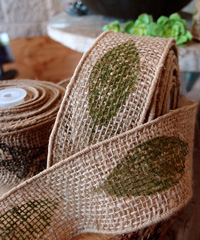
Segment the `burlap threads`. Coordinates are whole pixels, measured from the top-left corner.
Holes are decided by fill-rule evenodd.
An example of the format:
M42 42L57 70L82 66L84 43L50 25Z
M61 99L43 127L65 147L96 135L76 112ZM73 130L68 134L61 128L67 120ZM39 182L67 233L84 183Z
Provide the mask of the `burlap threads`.
M63 102L57 117L57 122L51 135L49 152L48 165L50 166L79 151L90 145L124 132L166 113L171 109L175 109L178 103L179 89L180 85L179 78L179 69L177 55L177 51L174 39L166 39L146 38L123 34L107 33L101 37L87 53L83 57L69 85Z
M54 165L11 190L0 199L0 238L6 239L70 239L83 232L89 232L119 234L137 231L172 217L179 210L187 204L192 195L192 177L191 172L194 128L196 105L179 96L179 91L177 87L170 87L179 85L177 78L177 66L172 65L171 77L166 78L169 84L165 84L163 96L160 91L163 91L162 76L170 76L170 71L164 74L166 69L165 64L171 50L176 60L176 50L173 40L167 39L133 37L129 35L117 34L108 32L101 35L93 46L83 57L68 87L61 105L50 140L49 151L49 165ZM115 78L116 86L109 80L108 73ZM162 116L157 117L157 113L159 104L165 108L159 110ZM124 79L126 84L122 87L125 94L120 93L120 85L124 84ZM169 99L164 95L171 96L171 103L168 108ZM129 78L133 79L133 87ZM115 58L114 64L109 63ZM156 99L163 99L161 103ZM116 73L119 67L121 72Z
M64 79L57 83L58 85L64 88L66 88L69 83L71 79L72 78L67 78L65 79Z
M46 82L30 80L10 80L1 82L1 89L17 87L25 89L28 92L24 103L11 107L0 108L0 176L0 187L4 186L15 185L26 179L31 177L46 168L46 162L49 136L59 108L61 100L64 94L64 89L58 85Z
M1 219L1 231L0 236L4 239L72 239L72 237L84 232L110 233L117 234L136 231L143 228L173 216L176 212L186 205L191 198L192 194L192 190L191 186L192 182L191 174L192 142L193 134L191 130L194 126L195 108L196 105L190 104L173 111L161 117L118 136L100 143L98 143L62 161L43 172L20 185L7 194L0 200L1 206L0 221ZM184 158L183 172L178 182L171 187L167 187L164 191L152 194L145 194L135 193L135 188L129 188L129 196L123 194L124 183L112 186L108 184L107 178L119 164L123 162L126 155L141 143L146 142L160 136L176 136L188 144L187 150L188 154ZM172 160L174 153L178 149L172 149L169 144L168 154L172 150L172 155L168 155L168 162ZM106 183L117 195L111 194L105 187ZM162 175L163 187L169 176ZM176 156L179 166L181 160L178 153ZM136 168L140 169L139 161L142 159L137 159L137 163ZM155 160L155 164L159 163L160 154ZM143 179L138 179L138 185L139 187ZM162 180L157 177L157 181ZM180 174L177 171L176 176ZM146 172L144 169L144 176Z

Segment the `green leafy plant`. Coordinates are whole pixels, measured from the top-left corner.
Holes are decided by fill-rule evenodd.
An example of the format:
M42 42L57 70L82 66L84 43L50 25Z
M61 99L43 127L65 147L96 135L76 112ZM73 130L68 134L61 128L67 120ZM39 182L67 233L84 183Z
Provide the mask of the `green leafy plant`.
M135 22L133 21L128 21L124 24L124 28L122 28L120 24L117 20L103 27L103 31L109 30L111 31L128 33L134 35L142 36L163 37L167 38L171 37L175 39L178 46L184 45L191 40L192 40L192 36L190 32L190 31L187 30L186 25L186 21L180 17L181 16L177 13L174 13L169 16L170 17L162 16L155 22L153 21L153 17L150 15L146 14L142 14L137 18Z
M123 32L123 28L121 26L119 21L117 20L114 21L107 25L103 26L103 31L110 31L119 32Z

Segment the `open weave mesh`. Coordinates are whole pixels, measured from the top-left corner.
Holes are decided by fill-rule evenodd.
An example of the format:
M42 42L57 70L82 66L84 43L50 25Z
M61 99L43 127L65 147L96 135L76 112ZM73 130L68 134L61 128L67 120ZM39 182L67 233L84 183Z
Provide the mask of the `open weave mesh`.
M189 104L191 105L179 108L155 120L145 124L118 136L92 146L62 161L17 187L0 199L0 236L4 239L19 239L23 231L30 237L24 239L71 239L72 237L84 232L113 233L117 234L136 231L145 227L161 221L173 215L186 204L191 199L192 191L191 165L193 132L190 130L194 127L195 109L196 104ZM172 186L164 187L164 190L153 194L149 193L141 194L130 188L131 194L119 194L124 187L123 181L117 185L119 190L115 195L111 193L116 190L116 186L111 184L109 186L110 192L101 187L106 184L107 179L116 167L123 162L128 153L142 144L163 136L179 139L187 145L187 155L183 157L184 167L184 171L174 176L176 183ZM37 211L28 219L28 205L35 201L38 205ZM15 208L23 217L25 214L28 224L21 225L18 218L14 219L16 215ZM44 210L40 205L41 200L51 203L50 207ZM51 221L44 224L44 219L42 216L48 214L51 216ZM41 231L35 232L34 221L38 220L37 226L41 225ZM171 151L171 145L165 148L166 153ZM141 188L141 179L138 183L138 187ZM181 168L178 160L177 169ZM9 223L9 234L7 231L8 221ZM28 235L31 230L32 236Z
M146 234L147 227L155 224L154 232L166 228L166 222L161 222L172 217L189 202L192 195L192 180L191 169L192 163L194 126L196 110L196 104L188 101L179 95L179 86L177 56L176 48L172 39L134 37L130 35L107 32L101 35L92 47L83 57L75 72L73 77L68 86L59 111L50 139L48 161L49 168L22 183L0 198L0 239L60 239L70 239L84 232L119 234L133 232Z
M168 112L169 109L174 109L177 107L180 83L179 80L179 69L177 55L177 50L173 39L163 39L139 37L126 34L106 33L99 38L94 45L83 57L72 79L67 91L58 115L56 124L50 140L49 157L49 166L54 164L92 144L96 143L131 129L145 122L153 119ZM169 96L171 96L171 103L169 104Z
M28 178L36 174L40 171L46 169L46 162L49 136L57 114L64 92L64 88L52 83L32 80L8 80L2 82L1 88L9 88L16 87L25 89L27 93L24 103L12 107L0 108L0 187L7 185L15 185Z

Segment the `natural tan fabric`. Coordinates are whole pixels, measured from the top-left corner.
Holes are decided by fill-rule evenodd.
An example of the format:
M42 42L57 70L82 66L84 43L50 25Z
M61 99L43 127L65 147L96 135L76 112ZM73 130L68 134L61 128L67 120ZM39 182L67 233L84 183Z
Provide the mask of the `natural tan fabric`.
M69 83L71 79L72 78L66 78L68 79L64 79L59 82L58 83L59 86L66 88Z
M82 232L117 233L131 232L161 221L171 216L187 204L192 195L191 161L192 155L192 144L193 135L192 130L194 125L195 109L195 105L193 104L173 111L161 117L118 136L92 146L62 161L17 187L7 194L0 200L1 206L1 232L0 236L6 239L19 239L23 235L25 239L70 239L74 236ZM189 144L189 151L185 165L185 171L179 182L169 189L153 195L128 197L126 196L117 197L106 193L103 189L96 191L96 188L105 181L108 175L117 164L124 160L124 155L128 151L142 142L162 135L167 136L178 136ZM43 201L50 201L42 207L39 203ZM21 214L26 220L20 218ZM41 216L48 216L47 220L43 217ZM32 205L37 205L34 209ZM31 216L27 215L30 211ZM29 206L24 204L29 203Z
M194 128L196 109L196 104L180 96L179 91L178 66L176 46L172 39L149 38L106 32L99 37L89 51L84 55L73 76L66 90L50 139L48 159L49 168L22 183L0 198L0 238L5 239L70 239L79 234L86 232L122 234L137 231L154 224L162 225L162 221L172 217L189 202L192 196L192 163Z
M1 89L17 87L25 89L27 93L24 103L12 107L0 108L0 176L0 186L18 184L22 181L34 175L40 171L46 168L46 162L49 136L59 108L61 100L64 94L64 88L48 82L29 80L9 80L1 82Z
M168 102L171 94L171 102L170 109L175 109L177 105L180 85L179 78L179 69L177 55L177 50L173 39L162 39L133 36L126 34L107 33L100 36L92 48L83 56L69 85L57 118L57 124L55 124L53 133L51 135L49 153L49 166L81 150L91 144L104 140L133 128L145 122L168 112ZM118 83L120 94L118 92L115 102L121 95L125 95L128 90L121 88L123 81L130 77L133 88L127 100L119 109L116 115L111 119L107 125L95 127L92 142L90 139L92 128L92 119L89 112L88 99L89 80L91 77L91 73L97 64L106 53L127 42L134 45L138 54L138 62L136 65L129 55L130 63L126 63L129 52L124 48L121 53L119 48L110 58L105 60L110 61L106 70L111 69L110 73L115 85L115 79L120 78ZM98 103L95 111L105 115L106 113L102 113L103 107L106 103L107 98L102 104ZM105 63L96 69L100 75L104 73ZM108 96L112 90L108 82L108 87L103 86ZM139 64L139 72L135 84L133 80ZM118 69L122 69L119 73L115 73ZM122 68L127 66L127 72ZM102 76L96 76L96 80L100 78ZM133 58L137 55L133 53Z

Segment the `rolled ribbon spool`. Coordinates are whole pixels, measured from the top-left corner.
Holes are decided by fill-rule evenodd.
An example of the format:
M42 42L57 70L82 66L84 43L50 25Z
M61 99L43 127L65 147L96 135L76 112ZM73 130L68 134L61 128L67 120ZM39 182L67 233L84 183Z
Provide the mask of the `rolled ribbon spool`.
M2 81L0 93L1 100L0 115L0 182L0 186L12 186L18 184L26 179L31 177L46 167L46 162L49 136L59 108L61 100L64 94L64 89L58 85L46 82L30 80L9 80L7 81Z
M178 86L177 73L177 65L171 75L163 73L170 50L176 49L173 39L169 39L134 37L129 35L112 33L108 32L101 35L80 62L71 81L68 86L58 114L50 140L49 151L49 165L54 165L11 190L0 199L0 214L1 228L0 237L4 239L20 238L29 239L70 239L84 232L119 234L138 231L153 224L157 224L171 217L186 205L192 196L192 180L191 173L196 105L179 96L179 91L172 87L165 87L167 95L171 95L172 104L176 98L175 108L168 112L167 106L169 99L161 95L163 76L174 76L165 79L173 86ZM165 107L165 111L158 108L160 98L164 100L160 104ZM103 113L107 113L103 106L108 108L108 116ZM112 77L113 75L118 77L115 81ZM162 116L156 118L159 111ZM75 148L75 141L80 147ZM113 80L117 87L115 88L112 84ZM176 59L176 50L173 53ZM112 82L107 75L111 76ZM124 84L124 88L119 87Z
M27 93L24 89L20 88L10 88L6 89L0 90L0 107L7 107L14 106L20 104L24 102L24 99L27 94Z
M51 135L48 162L48 167L66 158L90 145L110 138L116 135L127 131L143 123L158 117L166 113L171 109L177 108L178 102L180 84L179 77L179 69L177 53L177 49L173 39L161 39L132 36L128 34L119 34L108 32L99 38L90 50L83 56L69 85L68 89L57 117L57 122ZM61 144L64 140L65 144Z

